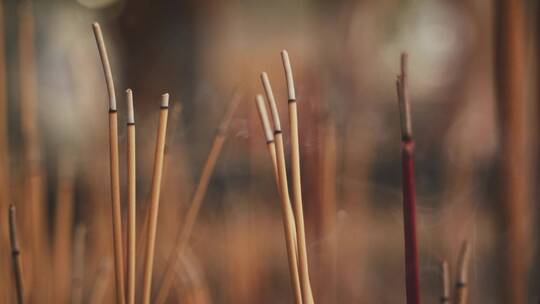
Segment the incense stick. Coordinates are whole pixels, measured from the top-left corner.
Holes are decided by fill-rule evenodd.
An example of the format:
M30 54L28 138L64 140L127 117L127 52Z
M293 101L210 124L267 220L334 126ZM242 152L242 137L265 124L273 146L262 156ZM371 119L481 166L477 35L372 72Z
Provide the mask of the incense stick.
M468 300L468 288L467 284L468 282L467 277L470 252L469 247L469 242L465 241L462 246L459 257L458 262L458 276L457 281L455 286L456 296L456 304L467 304Z
M146 250L143 283L143 294L142 303L146 304L150 304L153 263L157 226L161 181L163 166L163 162L168 114L169 98L169 94L163 94L161 102L161 107L159 119L159 124L155 149L154 162L154 166L152 178L151 195L148 224Z
M284 153L283 140L278 140L276 145L277 149L277 153L275 152L277 159L277 169L278 191L280 197L282 214L286 243L291 281L296 303L303 303L302 292L300 281L298 266L298 256L297 247L296 228L294 216L291 209L288 191L288 185ZM268 143L271 132L263 97L260 95L256 95L256 102ZM282 136L281 130L276 130L275 134L275 138ZM280 126L279 123L274 126Z
M300 278L302 290L302 297L306 304L310 304L314 303L309 276L308 263L304 222L302 197L299 143L298 122L296 97L292 70L287 50L283 50L281 53L287 84L288 92L289 118L291 137L291 166L293 191L294 214L296 225L298 245L299 267Z
M440 304L449 304L450 302L450 279L449 268L448 264L446 260L441 261L441 274L442 294L440 300Z
M160 285L156 299L153 303L160 304L166 301L175 278L174 271L175 267L180 261L190 237L199 211L206 193L206 190L219 155L221 151L226 138L226 134L233 116L240 101L241 96L235 92L217 131L208 156L203 168L200 178L191 201L190 206L185 219L183 227L175 242L171 255L168 261L164 276Z
M16 226L16 220L15 207L12 205L10 205L9 210L9 231L11 246L13 269L15 280L17 300L18 303L21 304L25 303L24 285L22 264L20 254L21 254L19 244Z
M103 37L99 24L97 22L93 24L93 29L101 60L104 72L109 99L109 135L110 157L111 196L112 202L113 228L113 239L114 247L116 287L117 303L123 304L125 301L123 253L122 244L122 227L120 199L119 165L118 144L117 110L114 84L110 65Z
M416 199L414 169L414 143L412 135L412 128L410 110L410 105L408 93L407 56L404 52L401 57L401 73L396 83L397 87L398 101L400 110L401 130L402 169L404 229L405 247L406 294L407 296L407 304L419 304L420 302L418 254L416 232Z
M128 190L127 201L128 199L128 233L127 240L128 244L127 269L127 304L134 304L135 302L136 250L136 136L135 121L132 90L126 90L127 107L128 111L127 120L127 125L128 133L127 144Z

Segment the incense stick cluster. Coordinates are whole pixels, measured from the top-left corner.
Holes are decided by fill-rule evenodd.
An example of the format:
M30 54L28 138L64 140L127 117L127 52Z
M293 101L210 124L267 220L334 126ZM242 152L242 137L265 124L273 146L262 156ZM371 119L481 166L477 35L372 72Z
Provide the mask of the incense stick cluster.
M295 303L314 303L309 274L304 221L301 184L299 131L298 126L298 112L293 74L288 52L284 49L281 53L288 94L288 109L290 129L291 153L292 199L289 190L289 183L287 179L287 172L282 131L278 107L267 73L261 73L261 82L272 114L273 130L269 119L263 95L257 95L255 99L266 140L268 150L271 160L281 204L282 218L284 228L291 283L295 298Z
M468 268L470 257L470 247L469 242L465 241L462 245L459 255L457 267L457 275L455 281L453 298L451 295L451 287L450 272L448 262L445 260L441 261L441 283L443 292L440 299L440 303L445 304L453 303L458 304L468 304Z

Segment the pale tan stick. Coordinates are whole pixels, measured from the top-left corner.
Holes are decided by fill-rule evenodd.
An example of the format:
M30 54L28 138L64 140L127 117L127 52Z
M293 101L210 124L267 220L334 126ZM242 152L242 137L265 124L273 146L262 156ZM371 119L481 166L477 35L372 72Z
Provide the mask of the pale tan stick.
M121 211L120 192L119 169L118 141L117 110L114 84L106 48L101 30L97 22L93 24L93 29L101 60L104 72L109 99L109 135L110 157L111 196L112 202L113 228L113 239L115 263L116 293L117 303L121 304L125 304L124 269L122 242L122 226Z
M294 212L296 223L298 244L300 277L303 299L306 304L310 304L314 303L309 276L307 252L305 234L301 186L300 158L297 109L295 90L292 71L288 54L284 49L281 53L287 82L288 92L289 116L291 139L291 164L293 192L293 200L295 205Z
M276 150L274 136L272 128L270 124L266 108L264 104L264 100L261 98L256 98L257 107L262 126L265 137L268 150L271 158L273 170L277 187L280 192L279 185L279 181L277 165Z
M161 304L166 301L175 278L174 269L177 264L181 262L181 258L183 254L190 237L197 217L205 195L207 187L209 182L217 160L224 143L226 137L226 133L240 100L241 96L235 92L218 129L211 147L209 154L205 163L198 183L191 201L189 209L185 219L183 227L175 242L171 255L168 261L164 276L160 285L156 299L153 303Z
M72 277L72 286L71 303L76 304L82 303L83 293L83 289L85 269L85 258L86 236L86 228L82 225L78 225L75 231L74 241L73 256L74 263Z
M298 268L298 259L296 249L297 247L295 235L295 222L290 205L288 193L288 188L287 177L284 153L283 141L281 140L276 142L277 154L278 182L279 180L278 192L280 196L282 215L284 227L289 265L289 269L291 278L291 283L295 296L295 303L303 303ZM261 95L257 95L256 98L257 105L261 118L267 139L270 134L268 118L267 116L263 98ZM276 138L281 136L281 130L275 132Z
M448 264L446 260L441 261L441 276L442 290L442 294L440 299L440 303L443 304L449 304L450 302L450 279L449 268Z
M128 244L127 269L127 304L135 304L136 250L136 134L132 91L129 88L126 92L128 114L127 121L127 127L128 131L127 146L128 153L127 157L128 175L128 233L127 240Z
M470 255L470 249L469 242L465 241L462 246L459 257L458 262L458 276L457 281L455 286L456 298L456 304L467 304L468 300L468 285L467 287L468 282L467 278L469 261Z
M111 262L108 257L103 259L100 264L99 270L94 283L89 302L91 304L98 304L105 303L105 297L107 289L110 279L110 274L112 269Z
M152 176L151 197L149 213L146 249L143 280L143 295L142 302L145 304L150 304L153 263L156 235L158 214L162 172L163 170L163 163L168 115L169 95L167 94L162 95L162 96L158 130L155 150L153 175Z
M73 215L74 185L73 165L70 158L66 155L62 155L59 160L58 171L57 194L57 200L55 216L53 257L54 273L54 303L65 303L69 302L70 278L71 273L72 241Z
M282 131L278 107L271 86L267 73L263 72L261 75L261 79L263 86L271 112L274 126L275 142L275 146L281 148L277 153L282 153L285 160L284 151L284 147ZM293 211L288 188L286 189L287 199L287 211L288 216L291 220L293 227L294 250L298 260L298 248L296 232L297 231L296 224L294 217ZM276 163L276 179L280 180L279 179L277 169L277 161ZM275 162L274 157L272 154L276 154L276 152L270 151L271 156ZM281 191L280 185L278 180L278 191ZM270 150L273 147L269 147Z
M15 280L17 300L19 304L25 303L25 296L22 264L20 254L20 250L17 233L16 222L15 208L12 204L9 208L9 231L11 246L13 269Z

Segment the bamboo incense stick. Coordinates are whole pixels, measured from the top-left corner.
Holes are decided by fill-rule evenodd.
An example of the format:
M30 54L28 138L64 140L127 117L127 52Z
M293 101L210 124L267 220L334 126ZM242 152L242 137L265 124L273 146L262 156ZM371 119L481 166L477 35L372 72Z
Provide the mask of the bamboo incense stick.
M448 264L446 260L441 261L441 276L442 290L442 294L440 299L440 303L443 304L449 304L450 302L450 279L449 268Z
M169 101L169 94L163 94L161 102L161 107L159 119L159 124L154 159L154 166L152 178L151 195L148 224L146 250L143 280L143 293L142 302L145 304L150 304L152 277L154 254L156 235L161 183L161 179L163 170L163 163L165 144L167 125Z
M468 300L468 282L467 278L470 253L470 249L469 242L465 241L462 246L459 257L458 262L458 276L457 281L455 286L456 296L456 304L467 304Z
M205 196L207 188L209 182L217 160L219 156L226 138L227 131L233 116L241 100L241 96L235 92L223 118L218 128L208 156L203 168L200 178L191 201L189 209L185 218L184 224L180 233L176 239L171 256L168 261L164 276L160 285L156 299L153 303L161 304L166 301L175 278L174 270L177 264L181 262L181 259L190 237L199 211Z
M13 269L15 280L17 300L18 303L21 304L25 303L24 283L23 278L23 272L21 258L20 253L21 255L19 244L16 225L16 220L15 207L12 205L10 205L9 210L9 231L11 246Z
M121 304L125 303L124 271L122 241L122 227L120 199L119 165L118 144L118 137L117 114L116 100L114 84L111 69L103 36L99 25L96 21L93 25L93 29L101 60L104 72L109 99L109 136L110 158L111 194L112 204L113 226L113 238L115 262L116 295L117 303Z
M127 239L128 245L127 268L127 304L134 304L135 302L136 250L136 136L135 121L132 90L126 90L127 106L128 113L127 118L127 127L128 131L127 146L128 156L127 154L128 177L128 234Z
M283 145L283 141L281 140L277 142L277 166L278 192L280 195L281 206L284 228L291 281L296 303L303 303L302 292L300 281L298 266L298 257L295 219L291 209L288 191L288 186L286 169ZM272 135L263 97L260 95L256 95L256 102L267 140L269 142L269 136ZM281 130L276 130L275 135L277 137L282 135ZM280 126L279 123L274 126Z
M292 189L294 206L294 215L296 223L297 237L298 243L299 269L302 292L302 298L306 304L310 304L314 303L309 275L307 251L303 212L301 181L300 158L297 107L295 89L292 70L287 50L283 50L281 53L287 83L288 93L289 118L291 137L291 155Z
M401 73L397 81L398 102L400 110L401 132L402 168L403 198L404 229L405 247L405 263L407 304L420 304L419 270L416 232L416 199L414 169L414 141L412 135L412 127L410 111L410 103L408 93L407 54L403 53L401 56Z

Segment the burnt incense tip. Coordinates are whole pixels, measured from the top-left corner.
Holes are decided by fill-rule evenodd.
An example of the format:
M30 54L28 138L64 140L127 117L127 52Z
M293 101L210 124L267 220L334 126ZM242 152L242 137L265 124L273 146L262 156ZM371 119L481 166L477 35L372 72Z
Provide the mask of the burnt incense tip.
M272 142L274 140L274 136L272 130L265 105L264 99L262 95L258 94L256 97L256 101L258 112L260 117L264 132L266 141L268 142Z
M294 83L293 75L289 57L287 50L282 50L281 53L282 60L286 78L288 91L288 100L291 101L295 101L296 99Z
M99 30L100 28L100 26L98 22L94 22L93 21L92 26L94 29L95 30Z
M131 89L127 89L126 91L127 109L127 123L130 124L135 124L134 108L133 101L133 93Z
M170 94L166 93L162 95L161 102L160 104L161 108L168 108L169 104L169 95Z
M281 125L279 117L279 113L277 107L277 105L268 76L266 72L262 72L261 75L261 79L263 86L270 108L273 122L274 122L274 130L279 131L281 131Z

